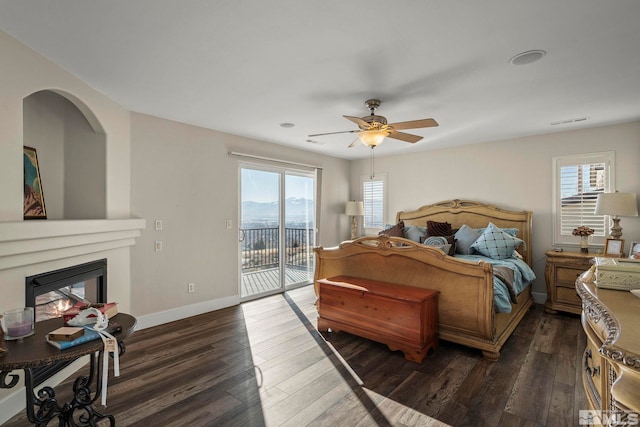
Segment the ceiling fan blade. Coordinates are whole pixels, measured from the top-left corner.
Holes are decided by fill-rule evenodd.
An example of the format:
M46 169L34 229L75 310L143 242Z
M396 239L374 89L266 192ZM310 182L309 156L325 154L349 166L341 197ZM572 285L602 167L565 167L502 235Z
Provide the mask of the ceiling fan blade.
M362 119L363 118L350 116L343 115L343 117L355 123L360 127L366 129L370 127L369 123Z
M428 118L430 119L425 119L394 123L390 124L389 126L396 130L409 129L421 128L430 127L435 127L439 125L434 119Z
M419 141L424 138L422 136L414 135L393 130L389 132L388 138L391 138L400 140L411 143L415 143Z
M348 147L349 148L351 148L358 144L358 143L362 141L360 139L359 137L355 139Z
M308 135L308 137L314 137L328 135L338 134L347 133L351 133L360 132L360 130L351 130L349 131L342 131L325 133L315 134Z

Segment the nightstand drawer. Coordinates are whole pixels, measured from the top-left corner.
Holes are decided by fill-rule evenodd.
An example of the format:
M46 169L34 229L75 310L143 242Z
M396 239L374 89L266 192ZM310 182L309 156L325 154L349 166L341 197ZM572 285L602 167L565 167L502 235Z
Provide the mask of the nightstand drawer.
M589 267L583 268L571 268L559 266L556 269L556 284L569 284L572 288L575 286L575 282L578 277L587 270L589 269Z
M575 284L572 288L558 286L556 289L556 298L558 302L565 303L581 305L582 302L575 289Z

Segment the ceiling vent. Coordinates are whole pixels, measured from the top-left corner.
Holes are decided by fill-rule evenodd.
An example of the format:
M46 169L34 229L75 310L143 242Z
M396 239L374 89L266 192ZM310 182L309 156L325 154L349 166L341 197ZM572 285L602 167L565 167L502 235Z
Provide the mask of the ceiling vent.
M560 121L551 122L550 125L552 126L568 124L574 123L581 122L588 120L588 118L587 117L583 117L581 118L576 118L568 119Z

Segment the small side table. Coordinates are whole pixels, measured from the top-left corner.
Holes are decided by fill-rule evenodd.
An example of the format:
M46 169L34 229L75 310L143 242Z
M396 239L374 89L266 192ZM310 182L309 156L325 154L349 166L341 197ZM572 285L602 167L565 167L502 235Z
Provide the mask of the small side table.
M547 299L545 305L545 311L552 314L562 311L578 314L582 313L582 302L575 289L575 283L578 277L592 266L591 260L598 255L594 253L588 253L568 251L559 251L551 250L546 252L547 258L545 272L545 278L547 290Z
M82 417L83 425L94 425L97 420L108 419L111 426L115 426L115 418L110 415L103 415L93 409L93 403L100 395L102 380L101 362L103 351L103 341L98 339L62 351L46 342L45 337L48 333L64 325L61 317L35 323L35 335L19 340L6 342L7 351L0 359L0 388L13 388L19 382L19 376L11 371L20 369L24 370L24 377L26 393L26 409L29 422L40 425L46 425L50 421L58 417L59 426L74 425L74 417ZM46 386L34 393L32 369L49 365L58 362L73 361L85 355L90 355L90 376L79 376L74 383L74 397L72 401L61 404L56 400L54 389ZM122 331L113 334L119 345L119 354L124 353L124 344L122 340L132 334L136 325L136 318L126 313L120 313L112 318L122 326ZM95 389L91 392L91 385L95 381Z

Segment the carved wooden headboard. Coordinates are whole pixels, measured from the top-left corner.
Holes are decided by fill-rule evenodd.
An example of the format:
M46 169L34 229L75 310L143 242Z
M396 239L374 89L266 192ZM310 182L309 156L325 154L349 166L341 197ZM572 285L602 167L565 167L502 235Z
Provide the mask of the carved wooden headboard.
M403 221L405 225L411 225L425 227L427 220L450 223L455 230L465 224L473 228L484 228L491 222L501 228L515 228L519 230L517 237L526 242L518 250L527 264L532 265L531 235L532 219L532 211L510 211L501 209L495 206L475 201L454 199L420 207L414 211L399 211L396 216L396 222Z

